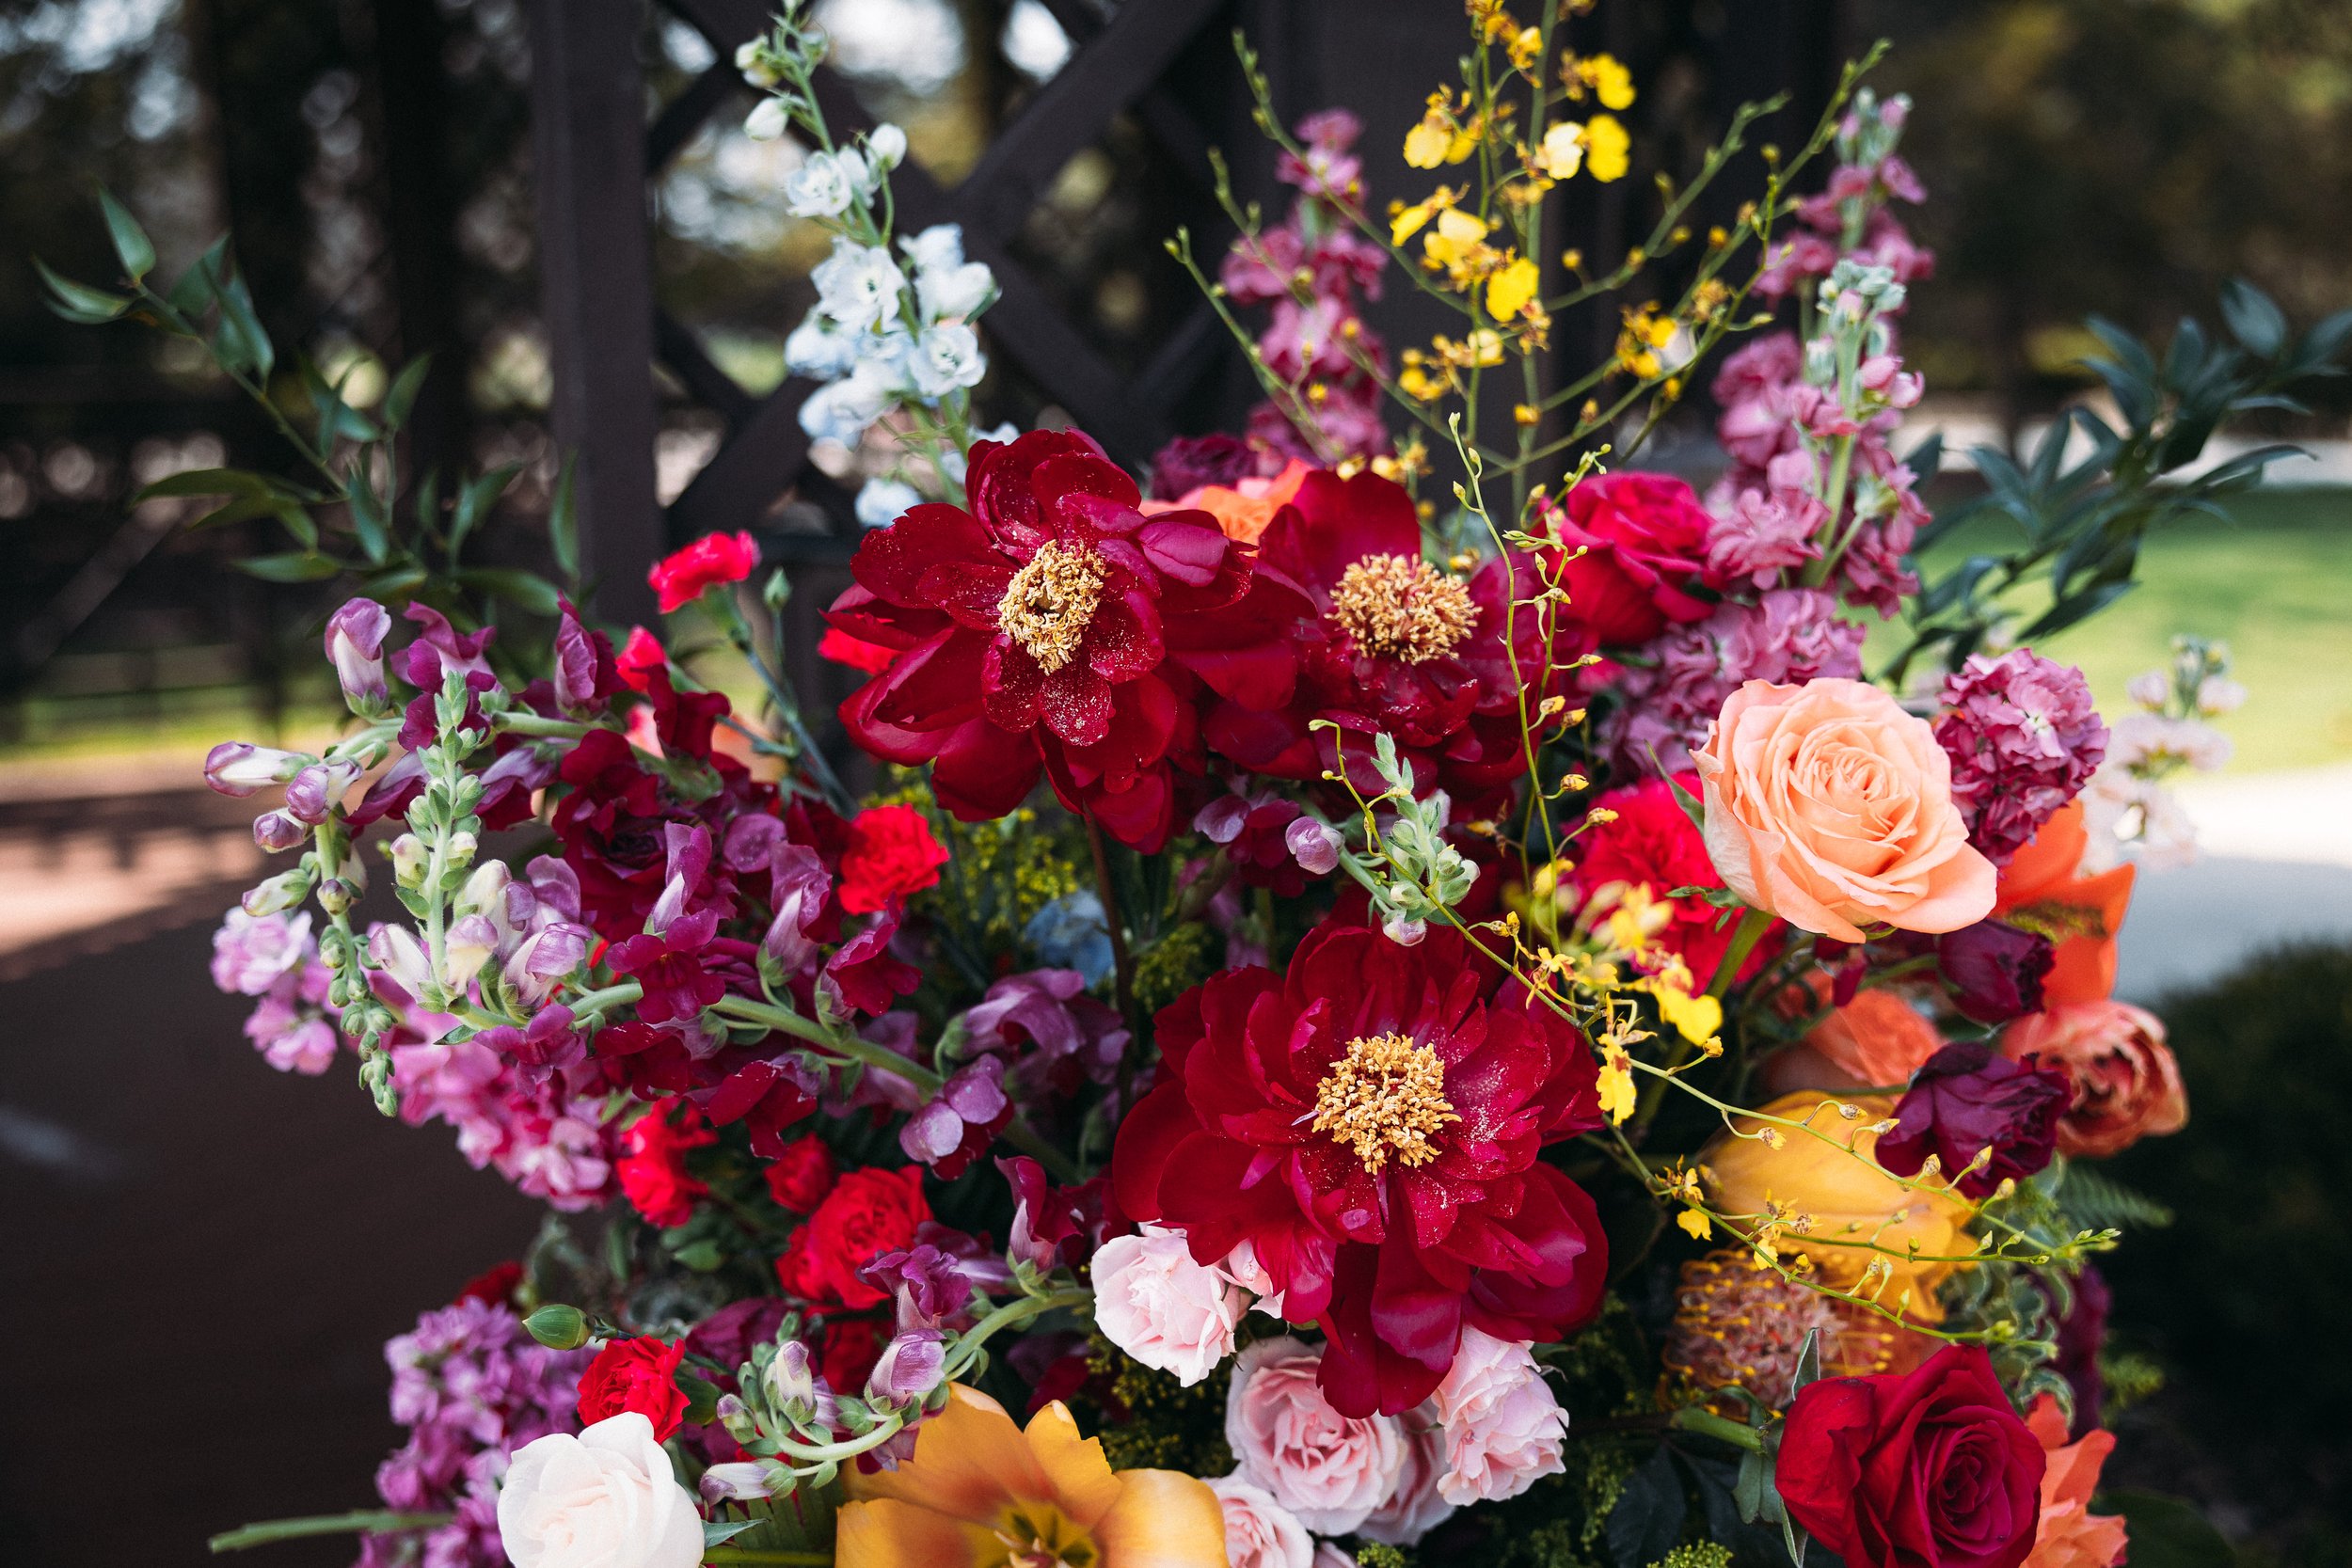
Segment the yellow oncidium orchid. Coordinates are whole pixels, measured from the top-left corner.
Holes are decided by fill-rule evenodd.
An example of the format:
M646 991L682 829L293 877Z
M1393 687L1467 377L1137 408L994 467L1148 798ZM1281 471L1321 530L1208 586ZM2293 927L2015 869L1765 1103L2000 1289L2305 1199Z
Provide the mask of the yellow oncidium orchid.
M1223 1508L1202 1481L1177 1472L1145 1469L1113 1472L1097 1440L1081 1438L1068 1408L1057 1401L1040 1410L1024 1432L993 1399L958 1384L946 1408L918 1430L914 1457L894 1470L843 1477L850 1500L838 1514L835 1560L844 1568L1226 1568Z

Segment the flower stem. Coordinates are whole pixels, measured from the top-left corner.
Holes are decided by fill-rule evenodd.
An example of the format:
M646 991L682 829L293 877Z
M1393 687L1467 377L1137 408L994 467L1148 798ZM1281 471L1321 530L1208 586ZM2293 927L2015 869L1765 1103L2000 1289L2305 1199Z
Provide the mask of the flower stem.
M1687 1406L1674 1412L1673 1425L1679 1429L1712 1437L1752 1451L1762 1452L1765 1446L1764 1433L1754 1427L1714 1414L1699 1406Z
M360 1510L341 1514L288 1518L251 1524L208 1538L208 1549L216 1554L288 1540L325 1535L356 1532L378 1533L432 1528L451 1523L454 1515L444 1513L409 1513L377 1510Z
M1745 911L1705 993L1719 1000L1727 992L1742 967L1774 917L1767 911L1751 908Z

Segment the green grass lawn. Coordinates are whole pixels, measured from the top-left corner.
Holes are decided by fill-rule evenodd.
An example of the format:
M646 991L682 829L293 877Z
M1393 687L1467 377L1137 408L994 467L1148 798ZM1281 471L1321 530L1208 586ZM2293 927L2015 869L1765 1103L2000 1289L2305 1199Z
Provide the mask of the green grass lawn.
M2084 668L2105 714L2130 712L2124 685L2134 674L2165 662L2171 636L2183 633L2227 640L2234 657L2233 675L2249 690L2246 706L2219 722L2237 746L2233 770L2256 771L2352 762L2352 487L2279 487L2232 499L2229 522L2201 518L2173 525L2153 536L2144 549L2137 587L2096 617L2052 639L2038 651ZM1983 546L1980 534L1940 546L1929 566Z

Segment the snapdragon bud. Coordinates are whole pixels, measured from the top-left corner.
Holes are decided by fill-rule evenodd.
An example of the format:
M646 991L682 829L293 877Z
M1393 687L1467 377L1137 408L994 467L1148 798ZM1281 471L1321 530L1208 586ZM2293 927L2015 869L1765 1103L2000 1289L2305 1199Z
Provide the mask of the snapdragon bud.
M584 1314L576 1307L561 1304L549 1304L535 1310L525 1319L523 1325L537 1342L550 1349L565 1352L584 1346L590 1338Z
M504 911L507 892L512 880L512 872L502 861L491 860L477 867L468 879L455 899L455 910L461 914L479 914L495 915Z
M1337 869L1344 841L1343 835L1328 824L1311 817L1302 816L1291 824L1285 833L1286 846L1298 864L1311 875L1327 875Z
M390 843L389 849L396 883L405 888L414 889L421 886L429 855L421 840L413 832L400 834Z
M469 832L461 831L452 834L447 841L445 848L446 863L453 869L461 868L471 863L478 850L479 844L476 835Z
M309 895L313 879L310 872L298 868L270 878L244 895L240 902L246 913L258 918L296 907Z
M269 785L288 784L311 759L308 755L240 742L224 742L210 750L203 769L206 782L215 791L234 797L246 797Z
M443 944L442 983L453 990L461 990L469 984L495 954L499 931L485 916L469 913L452 923Z
M267 853L281 853L308 843L310 832L305 824L285 811L272 811L256 817L252 825L253 837L257 846Z
M368 951L373 963L413 997L421 998L431 980L431 966L421 942L414 931L404 926L386 925L377 927L369 936Z
M780 1345L765 1375L771 1403L790 1421L805 1423L816 1410L817 1392L815 1373L806 1346L796 1339Z
M347 703L354 712L365 717L375 716L389 706L389 692L382 657L383 643L392 623L385 607L366 597L353 597L328 619L325 636L325 651L333 664Z
M756 1461L722 1463L707 1468L697 1481L698 1489L706 1503L760 1500L772 1496L771 1471L774 1466Z
M332 761L310 764L301 768L288 784L286 793L286 810L300 821L313 825L324 822L362 771L355 762Z

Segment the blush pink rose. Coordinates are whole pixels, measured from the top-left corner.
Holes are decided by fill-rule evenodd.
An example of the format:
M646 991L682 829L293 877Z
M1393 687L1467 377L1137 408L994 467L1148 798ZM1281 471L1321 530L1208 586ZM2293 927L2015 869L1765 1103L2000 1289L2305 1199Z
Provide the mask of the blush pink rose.
M1692 760L1703 781L1707 849L1727 886L1749 904L1809 931L1847 942L1862 942L1866 925L1940 934L1972 925L1992 911L1996 891L1995 867L1968 842L1965 822L1951 795L1950 762L1927 721L1904 711L1888 693L1863 681L1824 676L1797 687L1751 680L1730 695Z
M1230 1568L1313 1568L1315 1545L1306 1528L1266 1490L1236 1475L1210 1480L1206 1484L1216 1497L1224 1513L1226 1548Z
M1267 1491L1313 1532L1341 1535L1354 1530L1394 1495L1405 1464L1406 1442L1401 1424L1392 1417L1348 1418L1334 1410L1316 1384L1323 1352L1286 1336L1255 1343L1243 1350L1232 1373L1225 1433L1237 1463L1237 1475Z
M2018 1021L2002 1036L2001 1051L2013 1061L2036 1056L2042 1065L2061 1069L2073 1082L2074 1096L2058 1125L2057 1150L2070 1157L2109 1158L2143 1136L2174 1133L2187 1121L2186 1091L2162 1022L2145 1009L2109 998L2059 1006Z
M1562 1473L1566 1418L1526 1344L1499 1339L1466 1325L1454 1363L1430 1402L1442 1428L1442 1465L1436 1487L1444 1500L1458 1505L1517 1497L1543 1476Z
M1114 1345L1141 1364L1174 1374L1185 1387L1202 1382L1234 1348L1235 1326L1248 1308L1248 1295L1220 1272L1195 1262L1183 1233L1146 1224L1137 1234L1114 1238L1097 1250L1091 1263L1097 1325Z
M1366 1518L1355 1532L1365 1539L1392 1545L1412 1546L1456 1510L1438 1491L1438 1481L1445 1469L1444 1433L1434 1402L1427 1402L1399 1418L1405 1430L1406 1443L1405 1463L1391 1498Z

